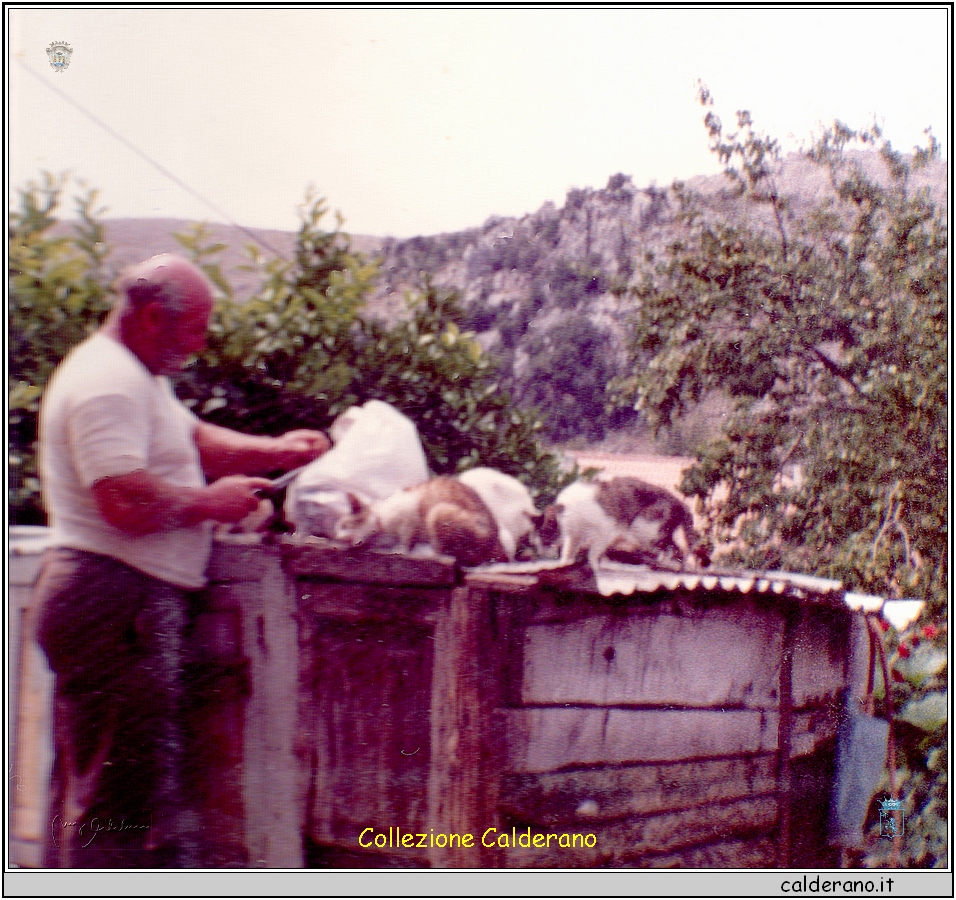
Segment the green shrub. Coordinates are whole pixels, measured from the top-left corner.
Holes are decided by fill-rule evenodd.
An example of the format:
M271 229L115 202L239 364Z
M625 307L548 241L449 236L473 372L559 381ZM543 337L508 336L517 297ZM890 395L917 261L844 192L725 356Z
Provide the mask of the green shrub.
M40 182L31 182L20 191L20 208L9 217L8 389L9 469L8 505L12 522L23 524L42 524L46 519L40 503L36 469L35 446L40 397L49 376L68 350L95 330L109 308L106 290L103 284L103 263L107 253L101 224L97 221L96 192L90 190L76 200L79 220L69 235L51 236L67 179L46 174Z

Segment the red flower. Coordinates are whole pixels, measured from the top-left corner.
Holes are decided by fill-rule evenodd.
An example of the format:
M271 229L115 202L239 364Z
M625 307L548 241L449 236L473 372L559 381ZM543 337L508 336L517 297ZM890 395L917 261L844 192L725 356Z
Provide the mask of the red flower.
M910 648L905 644L901 644L897 650L898 656L904 659L910 657Z
M922 628L921 632L924 637L928 639L932 639L938 636L942 631L934 624L928 624Z

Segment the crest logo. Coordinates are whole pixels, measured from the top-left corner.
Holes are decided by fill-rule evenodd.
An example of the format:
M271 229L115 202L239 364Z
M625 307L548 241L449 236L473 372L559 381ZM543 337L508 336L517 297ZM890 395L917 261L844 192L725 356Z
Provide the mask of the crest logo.
M905 821L903 811L903 804L901 800L885 799L880 801L880 837L891 839L904 834Z
M54 71L59 72L65 71L68 68L73 50L67 42L61 41L53 41L46 49L50 64Z

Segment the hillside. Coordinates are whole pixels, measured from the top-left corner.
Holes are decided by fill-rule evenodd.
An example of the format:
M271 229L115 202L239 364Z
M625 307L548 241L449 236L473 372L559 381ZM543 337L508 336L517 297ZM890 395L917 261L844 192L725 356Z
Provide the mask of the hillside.
M426 273L437 286L456 291L462 301L465 326L476 333L483 347L499 361L503 384L521 405L534 405L546 411L549 435L557 441L578 437L597 441L610 429L634 422L629 410L606 411L604 386L624 368L628 315L634 306L628 288L680 234L673 187L635 186L629 175L612 174L604 188L571 188L560 208L551 202L520 218L492 218L479 226L460 232L402 239L353 236L353 249L381 259L381 278L367 308L384 318L402 314L405 293L416 290ZM181 249L171 233L186 229L187 222L172 220L106 220L107 239L115 248L110 260L113 270L157 252ZM820 203L830 188L822 172L802 155L791 155L784 160L776 177L781 193L791 197L793 213L798 216ZM694 178L686 185L699 193L706 214L771 226L765 212L740 200L724 175ZM211 238L229 246L220 260L240 300L256 290L256 274L242 269L251 237L240 228L211 224ZM914 176L913 188L927 184L937 201L946 201L946 163L941 161ZM293 233L250 229L268 247L289 259L294 243ZM881 164L874 153L858 157L876 174Z

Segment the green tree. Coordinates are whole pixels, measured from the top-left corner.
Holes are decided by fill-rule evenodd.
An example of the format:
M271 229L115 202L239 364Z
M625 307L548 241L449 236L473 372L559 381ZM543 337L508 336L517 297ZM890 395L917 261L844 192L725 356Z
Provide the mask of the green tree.
M45 174L41 181L30 182L20 192L20 209L10 215L8 233L8 277L9 281L8 332L9 345L8 374L9 505L14 521L24 524L40 524L45 518L39 502L39 485L36 475L35 445L40 396L50 374L68 350L98 327L108 308L107 293L103 285L104 260L108 252L100 222L96 191L87 191L76 199L77 222L70 233L51 236L67 178Z
M779 187L780 154L777 142L755 131L748 112L738 112L736 130L727 134L702 88L709 138L747 212L732 218L680 183L674 185L681 236L637 287L632 374L617 387L657 429L670 427L709 391L722 391L732 408L718 439L702 447L681 488L697 498L725 562L839 578L849 590L926 600L929 621L945 616L947 589L947 220L927 189L913 188L914 174L938 156L936 141L906 156L894 150L875 127L857 132L837 122L804 155L824 175L828 196L812 210L800 213ZM929 745L899 749L910 767L918 756L925 774L933 742L941 739L932 726ZM917 831L939 832L938 809L919 823L926 808L915 810ZM911 864L932 865L932 856L913 857Z
M209 347L179 380L179 395L201 415L220 425L256 433L278 433L295 426L327 427L346 408L373 398L393 404L416 423L430 468L437 474L446 474L481 464L498 468L524 481L538 498L549 499L568 478L539 439L542 424L534 410L517 410L501 387L496 368L462 324L465 317L454 293L437 289L425 277L418 292L407 295L407 314L390 325L364 312L364 300L373 287L378 267L353 251L338 222L330 232L321 227L327 210L322 200L309 196L300 208L301 220L293 262L266 260L249 247L255 264L263 269L262 289L242 305L231 302L225 280L214 260L221 247L206 245L202 228L177 237L191 255L226 292L214 311Z
M584 313L569 313L548 328L543 327L530 332L522 348L528 357L516 382L515 395L523 406L548 410L546 425L548 436L555 441L566 441L576 437L599 440L608 429L626 419L627 409L607 410L606 386L619 369L617 341L609 330L594 323Z

